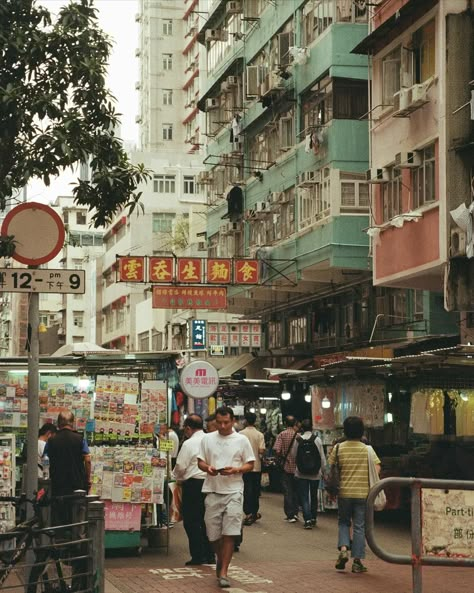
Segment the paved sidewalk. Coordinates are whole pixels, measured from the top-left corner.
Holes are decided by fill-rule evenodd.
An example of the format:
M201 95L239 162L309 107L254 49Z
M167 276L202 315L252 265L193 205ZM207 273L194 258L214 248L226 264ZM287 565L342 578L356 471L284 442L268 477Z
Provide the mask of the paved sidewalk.
M349 562L345 571L337 571L334 567L336 556L337 518L334 512L322 513L318 519L318 529L304 530L301 522L289 525L283 519L281 495L265 493L261 500L262 519L244 530L244 539L240 552L235 554L229 575L232 585L228 592L234 593L412 593L411 567L388 564L379 560L368 550L366 562L370 572L364 574L351 574ZM141 557L116 557L106 559L106 593L203 593L219 591L213 566L184 567L184 562L190 558L183 526L179 524L170 531L170 549L144 550ZM464 593L472 588L474 569L426 567L423 571L423 593ZM396 553L410 554L410 543L408 527L402 517L387 516L377 518L376 536L386 550Z

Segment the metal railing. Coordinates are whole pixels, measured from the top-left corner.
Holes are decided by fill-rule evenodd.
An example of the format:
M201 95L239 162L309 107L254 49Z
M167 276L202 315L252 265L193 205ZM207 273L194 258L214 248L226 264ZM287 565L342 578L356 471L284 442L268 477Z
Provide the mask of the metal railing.
M474 491L474 481L390 477L383 479L370 490L367 500L366 521L366 537L368 545L375 555L388 563L412 565L412 581L413 593L422 593L422 566L449 566L474 567L474 557L450 556L440 556L430 555L423 552L422 513L422 489L426 488L440 490L444 490L446 494L451 490ZM375 539L374 508L374 502L378 492L392 486L411 488L411 541L412 553L408 555L390 553L379 546Z

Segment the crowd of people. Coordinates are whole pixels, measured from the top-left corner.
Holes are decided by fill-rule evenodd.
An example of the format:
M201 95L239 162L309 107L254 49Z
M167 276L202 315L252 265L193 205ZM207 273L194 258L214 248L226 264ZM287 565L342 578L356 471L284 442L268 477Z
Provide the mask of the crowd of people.
M262 461L265 451L265 438L256 426L256 414L249 412L245 415L245 429L237 425L232 408L223 405L204 421L199 414L190 414L184 421L182 432L183 441L180 447L177 433L173 431L172 478L182 485L182 517L191 556L186 565L215 564L218 583L221 588L231 587L228 572L233 555L242 541L243 525L250 526L261 518L259 502L261 489ZM285 520L295 524L301 509L304 529L317 527L318 491L330 467L337 464L340 477L338 500L338 554L335 566L336 570L344 570L351 554L353 573L364 573L368 568L361 562L365 557L365 514L369 485L369 455L380 472L380 460L364 438L364 423L360 417L347 417L344 422L344 437L336 443L327 460L321 440L308 418L300 422L293 416L286 416L284 429L276 438L274 449L281 471ZM45 458L49 458L52 495L65 495L77 489L89 490L91 482L91 466L89 449L83 437L73 430L74 416L67 412L59 414L57 428L50 423L40 428L38 444L38 468L41 472ZM58 519L67 522L67 508Z

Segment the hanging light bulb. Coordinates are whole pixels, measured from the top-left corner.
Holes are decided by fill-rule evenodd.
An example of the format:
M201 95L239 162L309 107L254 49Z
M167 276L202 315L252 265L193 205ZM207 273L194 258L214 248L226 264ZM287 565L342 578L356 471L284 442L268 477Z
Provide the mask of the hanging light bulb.
M265 415L267 413L267 409L265 407L261 407L260 410L260 414Z
M256 412L256 408L254 407L250 407L249 410L251 413L255 413Z
M285 383L283 390L281 394L281 399L285 401L287 401L291 398L291 394L288 390Z
M331 407L331 403L330 399L326 396L324 396L321 402L321 405L323 409L327 409Z
M312 401L312 397L311 392L308 391L304 396L305 401L308 403L310 403Z

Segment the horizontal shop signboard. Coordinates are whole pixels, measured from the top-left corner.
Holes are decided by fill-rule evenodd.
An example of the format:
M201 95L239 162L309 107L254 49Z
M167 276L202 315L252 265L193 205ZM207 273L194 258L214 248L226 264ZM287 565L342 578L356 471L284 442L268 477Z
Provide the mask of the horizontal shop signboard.
M173 309L227 309L227 292L226 288L180 287L169 287L153 286L152 308Z

